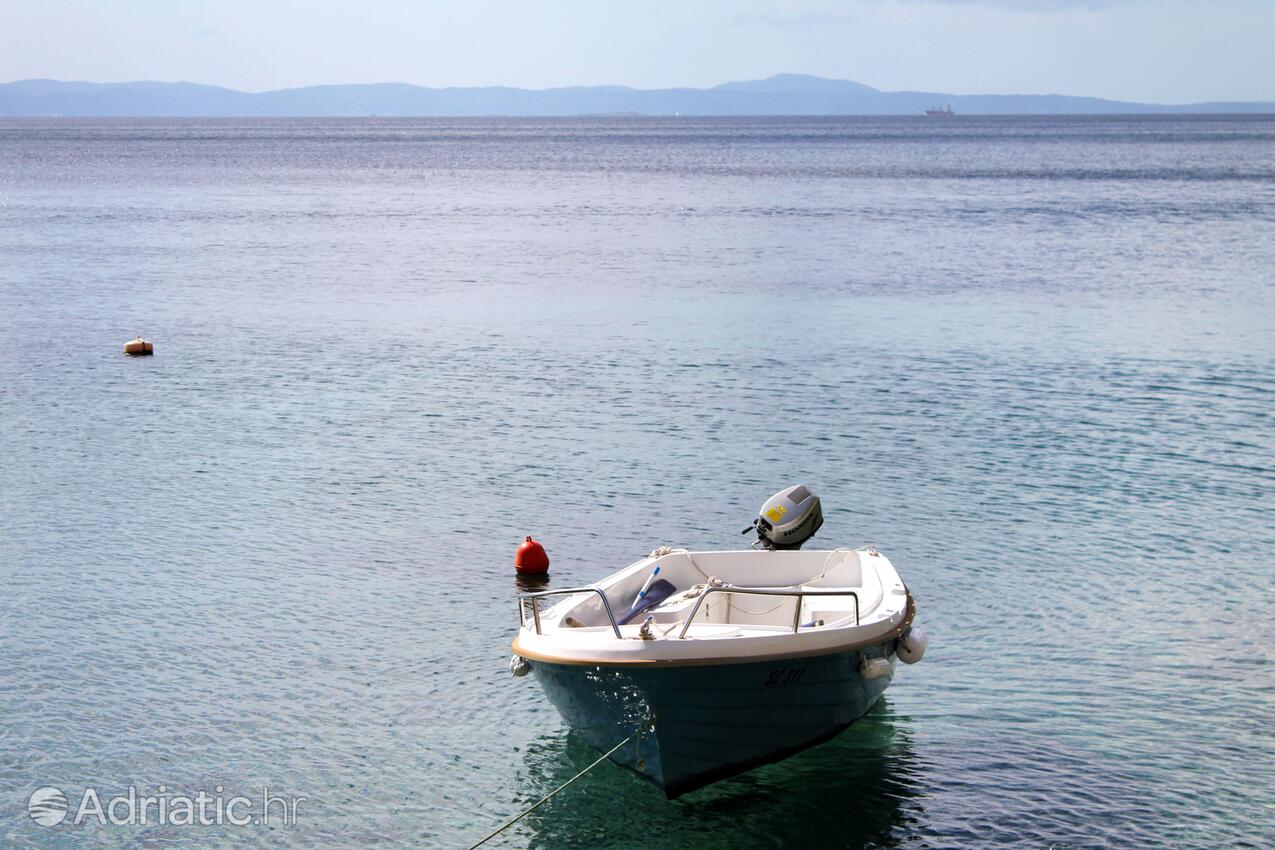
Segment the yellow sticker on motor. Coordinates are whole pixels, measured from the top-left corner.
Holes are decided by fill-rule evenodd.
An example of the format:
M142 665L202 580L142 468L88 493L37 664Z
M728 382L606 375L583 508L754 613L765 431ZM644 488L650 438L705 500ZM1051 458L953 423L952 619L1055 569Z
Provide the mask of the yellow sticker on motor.
M788 510L782 505L778 505L767 511L765 515L773 522L779 522Z

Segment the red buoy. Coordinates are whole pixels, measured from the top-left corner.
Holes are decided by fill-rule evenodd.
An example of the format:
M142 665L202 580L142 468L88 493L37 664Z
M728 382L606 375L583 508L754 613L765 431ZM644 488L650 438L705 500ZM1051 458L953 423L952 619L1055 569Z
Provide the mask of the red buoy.
M521 573L541 574L547 573L549 565L549 558L542 545L528 535L518 549L515 558L515 566L517 571Z

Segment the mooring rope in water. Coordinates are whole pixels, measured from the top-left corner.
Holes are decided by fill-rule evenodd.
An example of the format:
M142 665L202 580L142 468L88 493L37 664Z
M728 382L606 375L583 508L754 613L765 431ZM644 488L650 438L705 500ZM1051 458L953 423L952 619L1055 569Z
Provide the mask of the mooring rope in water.
M474 850L498 835L547 801L582 777L589 771L642 733L640 730L626 738L570 779L525 810L503 824L498 828L476 843L470 846L467 850Z

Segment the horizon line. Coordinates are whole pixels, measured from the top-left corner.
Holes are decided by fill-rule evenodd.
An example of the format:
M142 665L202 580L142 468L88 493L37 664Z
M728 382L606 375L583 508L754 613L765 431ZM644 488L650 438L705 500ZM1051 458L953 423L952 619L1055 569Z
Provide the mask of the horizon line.
M53 83L67 85L112 86L154 85L169 86L195 86L254 96L321 88L345 88L398 86L433 91L498 89L526 92L547 92L577 89L616 89L635 92L711 91L725 86L769 82L785 78L803 79L825 83L841 83L862 87L883 95L929 95L958 98L1059 98L1093 100L1116 104L1128 103L1143 106L1161 106L1171 108L1223 104L1275 104L1275 100L1225 98L1194 101L1152 101L1130 100L1100 95L1021 91L1002 93L941 91L937 89L880 89L869 84L843 77L828 77L800 72L780 72L768 76L748 79L730 79L709 85L681 85L657 87L641 87L617 83L577 83L536 88L502 83L453 85L432 85L394 80L384 80L376 82L318 82L255 90L235 88L231 86L185 79L80 80L49 77L27 77L0 82L0 88L25 83Z

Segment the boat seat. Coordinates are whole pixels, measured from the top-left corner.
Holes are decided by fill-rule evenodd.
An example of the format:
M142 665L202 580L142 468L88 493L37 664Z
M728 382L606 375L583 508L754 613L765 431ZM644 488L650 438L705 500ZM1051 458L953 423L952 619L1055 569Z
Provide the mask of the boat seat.
M676 591L675 586L669 581L662 579L658 579L649 587L645 596L634 604L623 617L617 620L619 625L626 625L639 615L663 602Z

